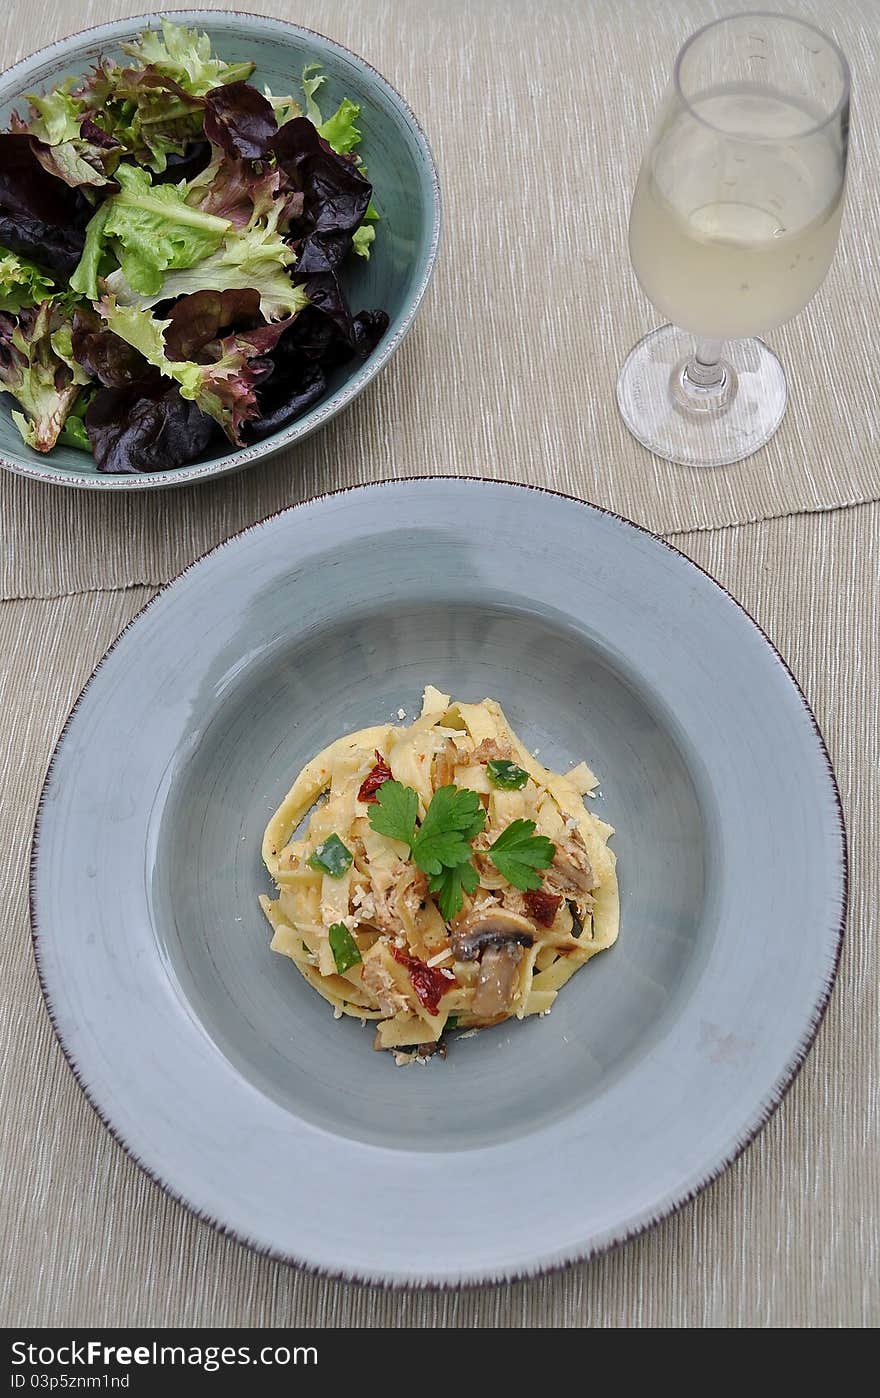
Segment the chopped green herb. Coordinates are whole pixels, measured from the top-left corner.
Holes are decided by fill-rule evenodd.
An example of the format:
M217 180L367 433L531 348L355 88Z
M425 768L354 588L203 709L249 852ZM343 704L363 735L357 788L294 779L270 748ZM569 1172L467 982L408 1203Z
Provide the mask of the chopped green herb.
M512 822L502 833L487 852L494 865L507 881L521 890L535 890L541 886L541 877L536 871L550 866L555 855L555 846L547 837L534 835L535 821L519 819Z
M467 863L471 854L470 844L484 826L485 814L476 792L447 785L436 791L422 823L412 843L412 855L417 866L429 875L439 876L444 868L449 869Z
M337 970L341 974L362 960L361 954L352 935L343 923L334 923L329 929L328 935Z
M376 832L411 845L413 841L418 807L418 796L415 790L396 781L386 781L375 791L376 801L369 806L368 817L370 825Z
M444 1026L443 1032L449 1031L455 1029L458 1023L458 1016L453 1014L448 1016Z
M503 790L520 790L525 786L529 778L526 771L511 761L498 759L489 761L487 765L487 775L492 785Z
M307 861L310 867L334 878L341 878L349 869L353 861L352 853L344 844L336 833L332 833L326 840L319 844Z
M463 890L469 894L473 893L479 885L479 874L469 861L451 868L445 868L438 874L430 876L429 889L436 898L439 909L445 921L450 922L461 909L463 901Z

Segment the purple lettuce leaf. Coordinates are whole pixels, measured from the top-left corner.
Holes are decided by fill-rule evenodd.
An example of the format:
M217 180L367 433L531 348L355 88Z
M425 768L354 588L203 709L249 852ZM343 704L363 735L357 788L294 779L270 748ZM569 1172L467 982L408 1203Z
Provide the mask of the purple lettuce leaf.
M0 133L0 245L66 277L72 274L81 257L85 239L84 229L92 210L80 191L72 188L46 171L36 156L32 137L19 133Z
M260 404L260 416L247 423L243 436L249 441L260 440L286 427L323 395L327 387L326 374L319 363L303 359L294 375L288 370L276 378L276 371L265 380L258 390L258 397Z
M249 160L228 156L215 147L210 164L191 180L188 200L203 212L228 219L236 229L243 230L255 218L275 212L274 206L280 199L281 207L277 212L276 226L284 229L292 218L302 215L303 197L301 193L283 189L284 180L280 172L265 165L260 166Z
M234 328L238 331L250 331L263 324L260 309L260 294L254 289L231 289L223 291L204 290L180 297L169 310L165 333L165 351L173 361L197 359L206 346L222 337L224 333ZM277 326L281 327L271 340L268 347L272 349L287 325L287 321L280 321L267 328L274 331Z
M229 157L240 159L257 160L265 159L278 128L274 111L269 101L249 83L241 81L212 89L205 95L204 129L206 137Z
M127 387L131 385L159 382L160 372L149 365L142 354L106 326L100 316L89 308L77 307L73 312L72 347L74 359L102 386L114 388Z
M272 150L279 166L293 189L302 191L304 198L302 230L306 237L315 233L352 234L364 218L372 193L372 186L359 172L352 158L337 154L306 117L295 117L280 128L272 141Z
M127 474L167 470L196 460L220 435L216 423L195 404L182 398L176 385L164 380L157 374L154 381L117 388L101 387L86 410L85 422L98 470L106 473Z

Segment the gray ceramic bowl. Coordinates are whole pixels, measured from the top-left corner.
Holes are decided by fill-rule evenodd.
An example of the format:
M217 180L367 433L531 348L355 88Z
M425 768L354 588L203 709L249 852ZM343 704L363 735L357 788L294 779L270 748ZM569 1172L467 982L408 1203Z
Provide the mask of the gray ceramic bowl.
M374 353L363 363L349 364L336 371L325 397L287 428L257 444L164 472L114 476L98 473L89 455L63 446L44 456L24 444L9 414L15 405L8 394L0 394L0 466L27 477L88 489L139 490L186 484L234 472L305 438L347 406L384 367L410 327L426 291L435 260L440 230L440 197L436 172L427 140L407 103L369 64L339 44L312 31L276 19L234 11L183 10L164 12L165 17L208 33L217 52L225 60L255 59L257 66L253 81L278 93L292 90L306 62L318 61L329 79L322 93L330 110L346 95L361 105L362 145L381 218L371 259L346 268L345 282L354 309L382 307L390 314L390 325ZM25 92L47 90L69 75L83 75L102 53L121 60L120 43L159 23L160 15L150 13L91 28L57 42L18 63L0 76L0 129L5 128Z
M537 1271L624 1240L695 1195L756 1135L805 1057L831 990L845 914L845 850L839 803L825 748L805 701L772 646L732 598L682 555L621 519L547 492L477 481L424 480L364 487L298 506L244 532L192 567L150 603L106 656L75 709L54 757L40 806L32 890L36 952L48 1004L64 1048L93 1104L136 1159L179 1200L259 1249L343 1276L409 1282L493 1279ZM257 896L269 886L259 855L263 827L300 767L335 736L415 709L426 681L471 701L494 695L541 760L561 767L585 756L601 779L600 813L615 825L621 892L620 939L565 986L550 1015L452 1041L448 1059L403 1069L370 1048L370 1030L334 1017L289 962L273 953Z

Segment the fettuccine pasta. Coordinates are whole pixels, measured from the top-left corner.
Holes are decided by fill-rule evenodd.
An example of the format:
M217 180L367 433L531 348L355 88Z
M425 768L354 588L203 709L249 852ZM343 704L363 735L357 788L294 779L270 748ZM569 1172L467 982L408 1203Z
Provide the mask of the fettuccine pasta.
M597 782L584 762L563 775L543 767L513 732L498 702L458 703L428 686L420 716L408 726L378 725L339 738L304 767L265 830L262 853L278 895L259 899L273 931L271 949L290 958L307 982L341 1014L376 1021L375 1047L395 1051L399 1061L437 1051L450 1029L481 1029L508 1019L548 1013L564 983L595 954L611 946L618 936L619 904L615 856L607 844L614 830L587 809L584 799Z

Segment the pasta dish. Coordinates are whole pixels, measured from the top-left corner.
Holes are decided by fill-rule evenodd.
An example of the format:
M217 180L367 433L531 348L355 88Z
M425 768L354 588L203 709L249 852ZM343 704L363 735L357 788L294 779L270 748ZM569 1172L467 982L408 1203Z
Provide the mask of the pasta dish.
M304 767L265 830L262 853L278 895L259 899L273 931L272 949L290 958L304 978L341 1015L376 1021L375 1048L395 1051L400 1063L445 1049L445 1036L453 1029L477 1031L505 1020L549 1013L561 986L596 953L612 945L618 935L619 905L615 856L607 844L614 830L587 809L584 799L598 783L584 762L562 775L542 766L513 732L498 702L458 703L428 685L420 716L407 726L383 724L340 737Z

